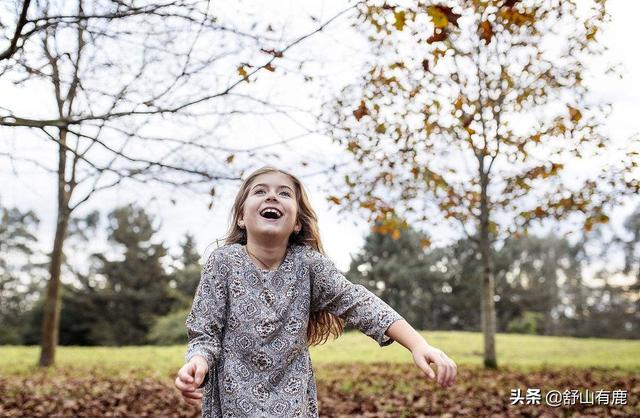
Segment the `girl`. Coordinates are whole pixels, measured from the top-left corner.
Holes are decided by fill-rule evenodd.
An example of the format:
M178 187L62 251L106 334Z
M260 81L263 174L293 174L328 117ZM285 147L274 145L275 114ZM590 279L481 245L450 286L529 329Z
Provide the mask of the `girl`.
M325 255L320 239L316 216L301 182L290 173L271 167L264 167L252 173L243 183L233 205L231 225L224 245L214 250L206 262L186 324L189 341L185 357L186 363L179 371L175 384L187 402L196 405L202 401L202 417L318 417L316 385L308 347L325 342L330 335L337 337L343 332L344 320L372 338L382 347L397 341L411 351L415 364L429 377L445 388L453 384L457 373L457 365L440 350L428 344L395 310L364 287L349 282ZM437 364L437 378L429 363Z

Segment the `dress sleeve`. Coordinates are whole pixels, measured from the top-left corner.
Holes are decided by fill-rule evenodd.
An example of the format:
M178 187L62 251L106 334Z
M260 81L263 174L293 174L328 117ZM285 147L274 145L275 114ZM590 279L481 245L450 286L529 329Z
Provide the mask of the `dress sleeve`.
M214 363L218 361L222 346L222 340L226 316L227 288L224 282L223 275L218 272L218 255L214 252L209 257L203 268L200 280L194 298L191 310L186 321L188 344L184 360L188 362L196 355L200 355L206 358L210 372L213 368Z
M352 283L338 270L332 261L313 249L310 253L310 261L309 272L312 286L311 307L312 312L319 311L327 311L345 320L348 325L354 326L362 332L377 341L380 347L389 345L395 341L384 333L393 322L404 318L385 302L362 285Z

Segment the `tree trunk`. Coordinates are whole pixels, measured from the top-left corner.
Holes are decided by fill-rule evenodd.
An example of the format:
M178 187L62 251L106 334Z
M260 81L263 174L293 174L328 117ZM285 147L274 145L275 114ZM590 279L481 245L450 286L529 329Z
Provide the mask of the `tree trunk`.
M66 167L66 131L61 129L60 136L58 176L58 210L56 230L50 264L50 275L44 307L41 334L41 352L39 362L39 367L47 367L53 365L55 360L55 351L58 343L60 312L61 308L60 277L64 242L71 213L68 205L72 187L65 179Z
M482 270L481 276L482 282L482 308L481 317L484 340L484 365L486 368L497 369L497 363L495 345L496 323L496 319L494 295L495 289L492 265L489 231L489 212L487 191L488 181L488 175L483 173L481 183L481 192L480 201L481 205L480 220L480 247Z

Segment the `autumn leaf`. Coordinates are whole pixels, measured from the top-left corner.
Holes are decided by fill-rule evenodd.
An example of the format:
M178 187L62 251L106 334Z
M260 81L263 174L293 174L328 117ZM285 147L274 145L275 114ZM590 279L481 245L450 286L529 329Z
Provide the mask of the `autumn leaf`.
M493 35L492 24L488 21L486 20L482 22L481 23L479 27L480 33L480 37L483 41L484 39L485 44L489 44Z
M446 15L443 11L440 6L428 6L427 9L427 14L431 17L434 24L436 28L445 28L449 21L448 20Z
M434 34L427 39L427 43L430 44L435 42L439 42L444 41L447 37L447 32L444 28L438 32L434 32Z
M235 157L235 155L234 154L230 154L226 159L226 163L232 163Z
M378 124L375 131L377 132L375 133L384 134L386 132L386 128L385 124L381 123L383 124Z
M332 202L336 204L340 204L341 202L341 201L338 197L334 196L329 196L327 199Z
M456 110L460 110L462 107L464 102L464 98L463 96L459 96L456 101L455 100L454 106Z
M568 106L570 118L572 122L578 122L582 117L582 116L581 112L577 109L572 107L573 106Z
M271 63L269 63L264 66L265 69L271 72L274 72L275 70L275 68L273 67Z
M426 59L425 58L422 62L422 67L425 72L428 72L429 70L429 61Z
M399 31L402 31L405 25L406 17L406 12L404 11L398 11L394 13L395 20L394 24L395 28Z
M244 64L238 67L238 72L241 77L247 82L249 82L248 74L244 67L245 66Z
M281 58L283 57L283 53L281 51L277 51L273 49L261 49L261 51L266 53L272 55L277 58Z
M457 19L462 16L454 12L452 8L450 7L439 5L432 5L427 7L427 14L431 17L434 24L438 28L445 28L449 22L456 27L458 27Z
M364 116L369 114L368 110L363 100L362 99L359 106L353 113L355 117L358 121Z

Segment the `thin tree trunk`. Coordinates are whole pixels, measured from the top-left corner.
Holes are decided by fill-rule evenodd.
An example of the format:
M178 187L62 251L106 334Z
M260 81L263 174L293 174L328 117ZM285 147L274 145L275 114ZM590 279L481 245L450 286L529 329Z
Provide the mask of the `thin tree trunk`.
M71 190L65 179L66 165L66 131L61 129L60 137L58 176L58 210L56 230L50 264L50 276L44 308L41 335L41 352L39 362L39 367L47 367L54 364L56 347L58 343L59 331L59 322L61 306L60 277L64 243L70 216L69 201Z
M497 363L495 345L496 323L495 303L494 299L495 289L492 265L489 235L489 214L487 190L488 182L488 175L483 173L481 183L481 194L480 201L481 205L480 222L480 247L482 270L481 276L482 280L482 325L484 340L484 365L486 368L497 369Z

